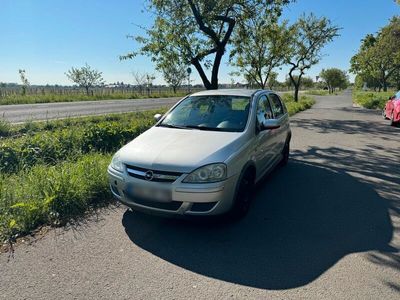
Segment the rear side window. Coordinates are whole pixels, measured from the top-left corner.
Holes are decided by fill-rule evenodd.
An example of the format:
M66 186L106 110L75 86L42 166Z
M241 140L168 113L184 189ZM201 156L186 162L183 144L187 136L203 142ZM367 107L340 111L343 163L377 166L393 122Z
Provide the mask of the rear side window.
M276 119L279 118L285 114L285 110L283 104L282 104L280 99L277 95L273 94L269 94L268 97L270 100L272 109L274 116Z

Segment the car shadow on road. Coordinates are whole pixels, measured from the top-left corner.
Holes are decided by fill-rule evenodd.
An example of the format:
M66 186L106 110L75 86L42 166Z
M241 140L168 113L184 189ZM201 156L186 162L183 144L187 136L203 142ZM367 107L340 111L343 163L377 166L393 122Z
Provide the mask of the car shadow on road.
M247 217L238 222L202 223L179 220L157 218L129 211L125 212L122 222L128 236L134 244L167 261L198 274L233 283L264 289L286 289L298 287L312 282L347 254L366 250L394 251L389 245L393 232L387 204L368 184L361 182L346 173L324 168L317 164L292 161L287 167L277 170L258 187L255 201Z

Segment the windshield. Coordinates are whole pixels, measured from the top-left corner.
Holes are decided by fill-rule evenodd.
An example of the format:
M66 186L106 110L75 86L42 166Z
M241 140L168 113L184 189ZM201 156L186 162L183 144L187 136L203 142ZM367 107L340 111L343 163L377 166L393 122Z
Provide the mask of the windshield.
M248 119L250 103L250 97L215 95L213 96L190 96L184 100L170 112L158 126L176 128L194 129L216 131L241 132L245 129Z

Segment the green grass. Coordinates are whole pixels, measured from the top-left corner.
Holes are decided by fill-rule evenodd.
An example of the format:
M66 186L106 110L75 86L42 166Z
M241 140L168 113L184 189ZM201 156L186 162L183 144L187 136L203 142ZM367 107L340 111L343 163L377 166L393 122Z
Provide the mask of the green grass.
M315 104L315 100L312 97L304 95L300 96L299 102L295 102L292 94L283 94L283 99L285 103L288 110L289 115L291 116L301 111L303 111L310 108Z
M188 93L180 91L176 93L170 92L159 92L155 91L148 95L146 93L142 94L138 93L123 93L101 94L88 95L84 94L55 94L55 93L40 95L42 94L28 95L23 95L17 94L9 95L0 99L0 105L23 104L47 103L64 102L89 101L96 101L116 99L136 99L153 98L176 97L183 97Z
M92 152L109 153L114 152L129 141L133 139L154 124L153 116L155 112L151 112L126 114L93 118L73 119L61 121L34 123L35 127L31 128L27 133L21 135L21 130L25 130L25 127L21 127L14 132L14 136L10 135L6 138L0 139L0 172L4 174L9 174L28 169L38 164L43 164L54 165L64 160L78 157L84 154Z
M395 93L394 91L384 92L372 92L358 91L354 90L353 93L353 102L365 108L370 109L383 109L389 97L394 95Z
M78 219L84 216L90 211L97 207L106 205L112 200L108 187L106 169L110 161L112 153L154 124L153 115L157 112L164 112L165 110L66 119L42 122L30 122L18 125L11 125L5 122L0 124L1 133L0 142L0 241L6 240L13 242L17 237L28 233L42 225L59 226ZM294 102L293 95L285 94L283 97L290 115L309 108L314 104L314 100L308 96L302 96L299 102Z
M0 175L0 240L14 241L16 237L25 234L42 225L63 225L72 220L76 220L83 216L88 210L104 205L110 202L112 198L108 189L106 170L112 156L93 153L81 156L78 160L65 161L54 166L38 165L27 171L21 171L10 176Z

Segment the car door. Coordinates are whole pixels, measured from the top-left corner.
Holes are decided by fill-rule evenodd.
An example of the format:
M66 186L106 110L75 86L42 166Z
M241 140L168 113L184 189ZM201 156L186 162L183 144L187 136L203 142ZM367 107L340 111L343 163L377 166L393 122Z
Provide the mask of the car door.
M260 96L257 102L256 120L257 126L257 130L255 152L255 160L257 171L257 176L260 176L266 172L271 164L274 157L273 142L272 136L273 132L270 130L262 130L261 125L265 119L273 118L272 110L268 99L265 94Z
M274 153L274 157L277 159L282 152L286 141L289 128L288 114L285 106L281 99L278 95L274 93L269 93L268 97L272 109L273 117L277 120L280 127L272 130L272 134Z

